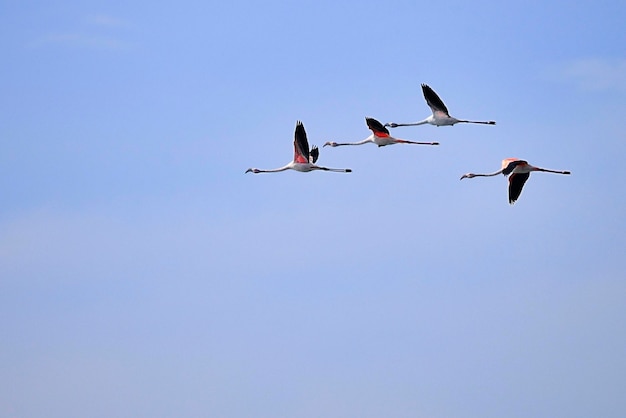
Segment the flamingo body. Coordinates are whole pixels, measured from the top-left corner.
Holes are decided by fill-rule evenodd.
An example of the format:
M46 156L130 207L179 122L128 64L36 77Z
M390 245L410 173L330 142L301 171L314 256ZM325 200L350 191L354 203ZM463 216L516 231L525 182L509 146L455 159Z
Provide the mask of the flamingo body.
M439 145L439 142L420 142L401 139L391 136L389 130L384 125L374 118L367 117L365 118L368 128L373 132L370 136L363 140L358 142L348 143L339 143L332 141L327 142L323 145L333 147L351 145L360 145L368 143L374 143L379 147L401 143L408 144L431 145Z
M508 177L509 184L508 191L509 203L512 205L517 201L525 184L529 178L531 172L537 171L568 175L572 172L563 170L552 170L533 166L526 161L515 158L507 158L502 161L502 165L501 169L493 173L483 174L468 173L463 175L460 179L468 178L496 176L496 175L501 174Z
M467 123L482 124L495 125L496 121L474 121L458 119L454 117L450 116L449 112L445 104L433 89L426 84L421 84L423 94L428 106L430 107L432 114L426 118L418 122L400 124L392 122L384 125L394 128L400 126L415 126L424 124L428 124L436 126L452 126L458 123Z
M309 146L305 129L301 121L297 121L294 137L294 156L293 160L284 166L279 168L266 170L255 168L250 168L246 170L246 173L251 172L256 174L261 173L279 172L291 169L300 172L308 172L316 170L339 172L351 172L351 169L338 169L319 166L315 164L319 156L319 149L315 146L309 149Z

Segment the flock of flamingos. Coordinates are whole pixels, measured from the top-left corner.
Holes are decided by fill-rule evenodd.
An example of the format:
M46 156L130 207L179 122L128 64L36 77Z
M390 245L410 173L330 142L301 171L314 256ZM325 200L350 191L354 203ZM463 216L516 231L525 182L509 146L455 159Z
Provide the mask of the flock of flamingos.
M323 145L332 147L373 143L380 147L388 145L399 144L439 145L439 142L418 142L401 139L391 136L387 126L393 128L404 126L415 126L425 124L429 124L437 126L451 126L457 123L469 123L495 125L496 121L477 121L463 120L450 116L447 108L435 91L426 84L422 84L422 90L426 101L432 112L430 116L418 122L401 124L392 122L384 125L374 118L366 118L366 123L372 134L362 141L350 143L327 142ZM315 164L319 156L319 149L314 145L311 149L308 143L305 129L301 121L297 121L295 130L294 149L294 157L292 161L280 168L264 170L255 168L250 168L245 172L260 173L278 172L291 169L302 172L318 170L349 173L352 169L341 169L319 166ZM532 172L537 171L569 175L570 171L553 170L532 166L526 161L515 158L507 158L502 161L501 169L492 173L484 174L466 173L459 179L496 176L502 174L508 177L509 182L508 195L510 204L514 204L521 194L524 185Z

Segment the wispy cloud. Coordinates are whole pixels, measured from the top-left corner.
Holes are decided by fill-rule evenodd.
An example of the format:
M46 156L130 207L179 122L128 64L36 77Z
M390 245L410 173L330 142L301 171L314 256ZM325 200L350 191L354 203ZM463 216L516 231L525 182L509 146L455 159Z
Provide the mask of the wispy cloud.
M558 72L560 77L579 86L581 88L587 90L626 90L626 59L611 59L590 58L573 61L563 66Z
M104 14L93 14L82 19L82 27L69 31L61 31L44 35L29 44L34 47L40 47L53 45L57 45L69 47L100 50L126 50L131 49L134 45L126 39L120 29L130 27L127 22L119 18Z
M87 16L85 20L88 24L101 27L124 27L129 26L127 22L119 18L110 15L102 14L96 14L94 15Z
M59 33L46 35L31 43L31 45L36 47L48 45L60 45L83 48L110 50L126 50L131 48L132 44L121 39L110 36L98 35L94 35L76 32L77 33Z

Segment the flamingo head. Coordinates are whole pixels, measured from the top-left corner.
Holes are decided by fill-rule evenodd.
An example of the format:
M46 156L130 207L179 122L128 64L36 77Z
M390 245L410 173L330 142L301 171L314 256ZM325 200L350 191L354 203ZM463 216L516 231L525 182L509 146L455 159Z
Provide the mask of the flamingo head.
M388 127L395 128L399 125L396 123L387 123L383 126Z
M326 142L323 146L323 147L327 146L336 147L337 145L337 143L333 141L328 141L330 142Z
M468 173L461 176L460 180L464 179L465 178L472 178L476 176L474 173Z
M255 173L255 174L260 172L260 170L256 168L250 168L248 169L247 169L245 173L251 172Z

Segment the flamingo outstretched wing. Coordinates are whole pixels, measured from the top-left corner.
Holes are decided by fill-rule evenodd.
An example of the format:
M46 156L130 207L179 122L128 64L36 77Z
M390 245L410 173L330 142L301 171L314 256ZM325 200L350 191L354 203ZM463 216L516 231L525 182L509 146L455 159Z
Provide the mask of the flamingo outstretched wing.
M315 164L319 157L319 150L317 146L313 146L310 151L310 162L311 164Z
M530 173L526 172L527 173L514 173L509 176L509 203L512 204L518 199L522 191L525 182L529 179Z
M371 118L367 117L366 119L366 123L369 129L373 132L375 136L380 137L388 137L391 135L390 134L387 128L382 125L378 120Z
M434 116L437 115L438 112L440 117L450 117L448 110L446 106L434 90L426 84L421 84L422 89L424 97Z
M309 163L310 155L309 146L305 129L301 121L297 121L294 138L294 162L299 163Z

